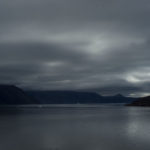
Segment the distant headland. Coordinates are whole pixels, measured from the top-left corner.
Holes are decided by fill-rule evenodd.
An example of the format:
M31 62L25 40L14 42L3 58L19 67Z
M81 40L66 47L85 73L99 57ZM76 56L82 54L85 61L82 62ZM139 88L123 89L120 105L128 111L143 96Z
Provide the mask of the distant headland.
M148 96L146 97L138 98L138 99L129 104L126 105L128 106L137 106L150 107L150 96Z

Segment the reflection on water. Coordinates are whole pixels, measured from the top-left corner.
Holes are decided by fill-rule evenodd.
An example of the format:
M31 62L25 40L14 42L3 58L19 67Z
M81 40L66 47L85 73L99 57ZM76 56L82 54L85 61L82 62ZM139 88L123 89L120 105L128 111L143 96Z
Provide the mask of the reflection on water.
M142 150L150 150L150 108L126 107L120 106L82 105L64 105L62 106L57 106L34 108L21 108L20 110L10 109L6 111L0 111L0 149L3 150L69 150Z

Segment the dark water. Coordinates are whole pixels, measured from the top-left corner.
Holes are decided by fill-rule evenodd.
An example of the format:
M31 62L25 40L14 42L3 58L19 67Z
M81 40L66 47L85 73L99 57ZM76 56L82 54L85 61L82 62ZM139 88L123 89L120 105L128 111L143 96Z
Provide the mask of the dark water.
M0 150L150 150L150 108L127 107L119 106L83 105L66 105L62 106L52 106L48 108L21 108L4 111L0 111Z

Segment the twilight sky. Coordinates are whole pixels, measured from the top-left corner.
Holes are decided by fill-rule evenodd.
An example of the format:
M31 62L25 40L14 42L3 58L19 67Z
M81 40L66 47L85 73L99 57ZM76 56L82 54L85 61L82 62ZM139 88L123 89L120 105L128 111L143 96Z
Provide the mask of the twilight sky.
M95 91L105 95L110 95L118 93L121 93L128 96L144 96L150 94L150 18L150 0L0 0L0 83L15 84L23 88L30 89L53 90L84 90Z

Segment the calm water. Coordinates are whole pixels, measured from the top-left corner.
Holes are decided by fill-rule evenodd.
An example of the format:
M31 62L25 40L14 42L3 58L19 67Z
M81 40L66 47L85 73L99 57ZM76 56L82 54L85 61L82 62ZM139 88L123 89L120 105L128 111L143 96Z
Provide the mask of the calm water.
M10 110L6 112L2 111L0 113L0 150L150 150L150 108L143 108L116 106L94 105L64 105L62 106L52 106L48 108L23 108L15 110Z

